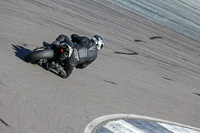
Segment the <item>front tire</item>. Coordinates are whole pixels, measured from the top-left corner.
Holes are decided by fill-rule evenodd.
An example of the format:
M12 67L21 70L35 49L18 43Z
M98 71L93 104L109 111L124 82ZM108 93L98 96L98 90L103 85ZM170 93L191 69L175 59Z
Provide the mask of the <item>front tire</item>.
M39 61L41 59L49 59L53 58L54 54L54 51L51 49L46 49L44 50L34 51L31 53L25 56L25 61L28 62L32 62Z

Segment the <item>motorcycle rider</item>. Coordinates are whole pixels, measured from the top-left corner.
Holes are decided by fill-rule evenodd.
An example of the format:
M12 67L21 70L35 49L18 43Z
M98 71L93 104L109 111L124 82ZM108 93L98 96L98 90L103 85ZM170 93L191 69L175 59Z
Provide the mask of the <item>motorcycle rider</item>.
M98 51L99 51L103 48L104 44L104 40L101 36L97 35L94 35L90 40L88 37L80 36L76 34L72 34L71 37L71 41L68 36L64 35L59 35L56 39L51 45L50 43L50 47L56 51L53 59L46 63L46 67L48 71L49 70L53 69L57 71L59 75L63 78L65 78L69 77L72 72L75 68L79 68L82 69L86 67L91 63L97 58ZM48 43L44 42L43 43L44 46L49 45ZM64 63L64 65L63 67L59 64ZM58 60L61 63L57 63Z

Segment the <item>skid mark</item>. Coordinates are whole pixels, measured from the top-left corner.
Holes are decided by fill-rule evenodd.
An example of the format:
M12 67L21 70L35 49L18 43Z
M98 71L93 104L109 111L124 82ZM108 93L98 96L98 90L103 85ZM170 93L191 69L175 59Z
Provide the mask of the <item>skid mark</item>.
M172 79L168 78L162 76L162 78L166 80L173 81Z
M1 122L6 126L10 127L4 120L0 119L0 123Z
M118 85L117 83L111 81L105 80L104 79L105 82L113 84Z
M194 93L194 92L192 93L198 96L200 96L200 94L198 93Z
M154 36L149 38L150 40L159 39L163 39L163 37L159 36Z

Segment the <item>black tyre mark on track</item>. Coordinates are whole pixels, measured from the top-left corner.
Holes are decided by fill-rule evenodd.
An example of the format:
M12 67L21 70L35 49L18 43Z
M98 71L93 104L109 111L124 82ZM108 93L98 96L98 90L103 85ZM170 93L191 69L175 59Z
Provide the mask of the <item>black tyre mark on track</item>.
M135 52L131 53L119 52L114 52L115 54L119 54L132 55L136 55L139 54Z
M154 36L149 38L150 40L159 39L163 39L163 37L159 36Z
M1 121L5 126L10 127L4 120L0 119L0 123Z
M172 79L164 77L161 77L166 80L173 81Z
M192 93L198 96L200 96L200 94L198 93L194 93L194 92Z
M120 52L114 52L115 54L119 54L132 55L136 55L140 54L132 50L130 50L126 48L123 48L126 50L131 52L132 53Z
M119 85L116 83L111 81L105 80L104 81L111 84Z
M142 42L147 43L145 41L138 39L133 40L136 42Z

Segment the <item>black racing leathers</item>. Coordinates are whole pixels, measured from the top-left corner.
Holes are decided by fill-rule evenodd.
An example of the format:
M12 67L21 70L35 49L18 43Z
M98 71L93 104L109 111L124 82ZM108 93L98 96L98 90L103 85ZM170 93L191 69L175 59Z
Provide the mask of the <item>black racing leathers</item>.
M70 41L68 37L64 35L60 35L56 40L60 41L64 41L68 43L73 49L72 55L70 57L63 61L65 65L64 66L64 71L65 69L67 76L65 77L69 77L72 72L74 68L81 68L81 69L86 67L91 63L97 58L97 48L96 44L87 37L83 37L76 34L72 34L71 36L72 42Z

